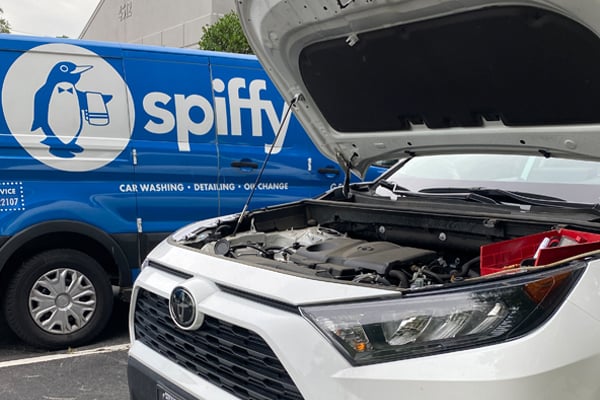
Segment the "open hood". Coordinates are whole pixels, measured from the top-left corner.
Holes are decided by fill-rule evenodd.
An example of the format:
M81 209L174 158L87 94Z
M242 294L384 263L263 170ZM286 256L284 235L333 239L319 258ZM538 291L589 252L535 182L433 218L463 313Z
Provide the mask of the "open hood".
M242 25L257 56L286 100L293 103L297 117L324 154L361 175L371 162L420 154L474 152L519 153L585 159L600 159L600 5L596 0L536 0L512 2L491 2L487 0L327 0L315 2L282 0L237 0L237 5Z

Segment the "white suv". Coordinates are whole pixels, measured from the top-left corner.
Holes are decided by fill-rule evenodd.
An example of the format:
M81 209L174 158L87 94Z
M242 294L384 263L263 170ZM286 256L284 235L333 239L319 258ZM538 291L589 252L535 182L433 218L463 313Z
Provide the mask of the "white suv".
M590 0L528 0L512 2L421 0L328 0L319 2L240 0L236 2L247 37L271 77L321 151L351 173L361 175L375 162L398 158L399 162L375 182L343 185L317 198L195 223L173 234L150 254L134 287L130 317L129 385L132 399L422 399L600 399L600 207L600 3Z

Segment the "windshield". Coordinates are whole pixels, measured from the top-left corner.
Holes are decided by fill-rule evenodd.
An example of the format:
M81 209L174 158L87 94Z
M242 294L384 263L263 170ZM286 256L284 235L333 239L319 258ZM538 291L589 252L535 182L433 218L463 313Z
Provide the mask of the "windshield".
M600 162L515 155L465 154L453 154L415 157L404 161L396 170L386 177L386 181L408 190L417 192L424 189L439 188L468 188L481 187L528 193L564 199L569 202L590 203L595 204L600 202ZM389 190L379 186L377 193L384 196Z

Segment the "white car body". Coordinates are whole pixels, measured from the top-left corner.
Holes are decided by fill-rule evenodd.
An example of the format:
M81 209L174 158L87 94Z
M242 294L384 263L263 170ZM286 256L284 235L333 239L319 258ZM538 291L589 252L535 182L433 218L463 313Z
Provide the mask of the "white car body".
M596 399L600 393L596 376L600 363L600 346L597 339L600 334L600 272L600 262L590 263L584 276L555 316L540 329L525 337L505 343L443 354L358 367L351 366L320 332L300 316L234 296L217 288L198 305L201 312L257 332L271 346L305 399L397 399L399 393L407 397L416 396L420 399L476 399L503 400L510 396L516 399ZM182 262L176 266L193 270L195 278L211 286L216 282L236 282L243 291L273 294L300 302L335 300L365 297L364 290L340 290L321 288L300 278L283 276L265 283L259 273L249 277L245 266L228 263L216 265L200 257L191 260L186 251L164 244L155 250L160 256ZM177 364L133 336L130 357L157 375L157 382L171 386L174 394L187 393L190 399L239 399ZM175 287L186 280L147 266L139 277L137 289L143 288L167 298Z
M581 71L565 84L567 64L553 70L560 97L550 99L548 93L512 92L532 81L532 88L542 89L530 67L540 60L513 67L502 54L476 66L498 73L501 84L492 83L482 91L466 82L464 104L441 89L439 99L412 95L424 105L420 116L403 116L402 111L389 111L402 123L368 131L370 113L358 117L351 109L347 117L360 124L360 129L345 124L343 111L354 106L340 85L340 104L331 105L336 85L320 88L343 70L335 58L344 58L344 43L366 63L380 55L368 52L379 44L370 38L398 29L392 36L408 41L420 32L437 34L448 26L459 26L449 34L468 39L471 29L495 39L503 38L484 25L498 23L512 34L524 34L523 42L546 46L534 58L543 57L557 40L556 51L566 53L584 39L590 62L600 60L600 3L572 0L504 2L468 1L344 0L317 2L237 1L241 22L257 55L319 148L348 171L361 175L373 161L419 157L476 153L522 155L530 158L512 180L502 175L496 188L463 189L468 181L453 177L436 191L411 192L403 188L398 166L373 184L344 185L314 199L201 222L183 228L156 247L147 258L133 290L130 323L129 383L132 400L237 399L399 399L498 399L600 399L600 234L596 206L600 184L600 112L581 106L595 99L593 68ZM571 159L573 163L560 164L566 178L527 182L526 176L539 159ZM581 184L589 201L565 202L543 193L513 192L536 184L564 192L564 199ZM377 85L380 73L360 76L349 63L344 87L355 77L371 82L361 89L384 93L384 85ZM490 113L470 120L471 97L483 96ZM460 47L450 69L461 80L465 52ZM571 178L589 167L593 173L574 183ZM583 99L568 98L573 85ZM533 99L552 109L535 110ZM511 86L522 71L528 78ZM497 102L493 94L494 89L507 100ZM368 93L357 93L354 100L367 99ZM503 51L521 46L513 41ZM390 55L390 65L403 64ZM412 94L400 100L409 105ZM514 246L524 251L513 256Z

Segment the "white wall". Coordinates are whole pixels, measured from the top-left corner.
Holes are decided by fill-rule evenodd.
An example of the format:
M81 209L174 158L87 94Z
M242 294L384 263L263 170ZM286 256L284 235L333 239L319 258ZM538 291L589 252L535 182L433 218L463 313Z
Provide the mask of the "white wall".
M221 16L234 8L234 0L101 0L81 34L81 39L157 45L162 46L196 48L202 35L202 27L213 23Z

